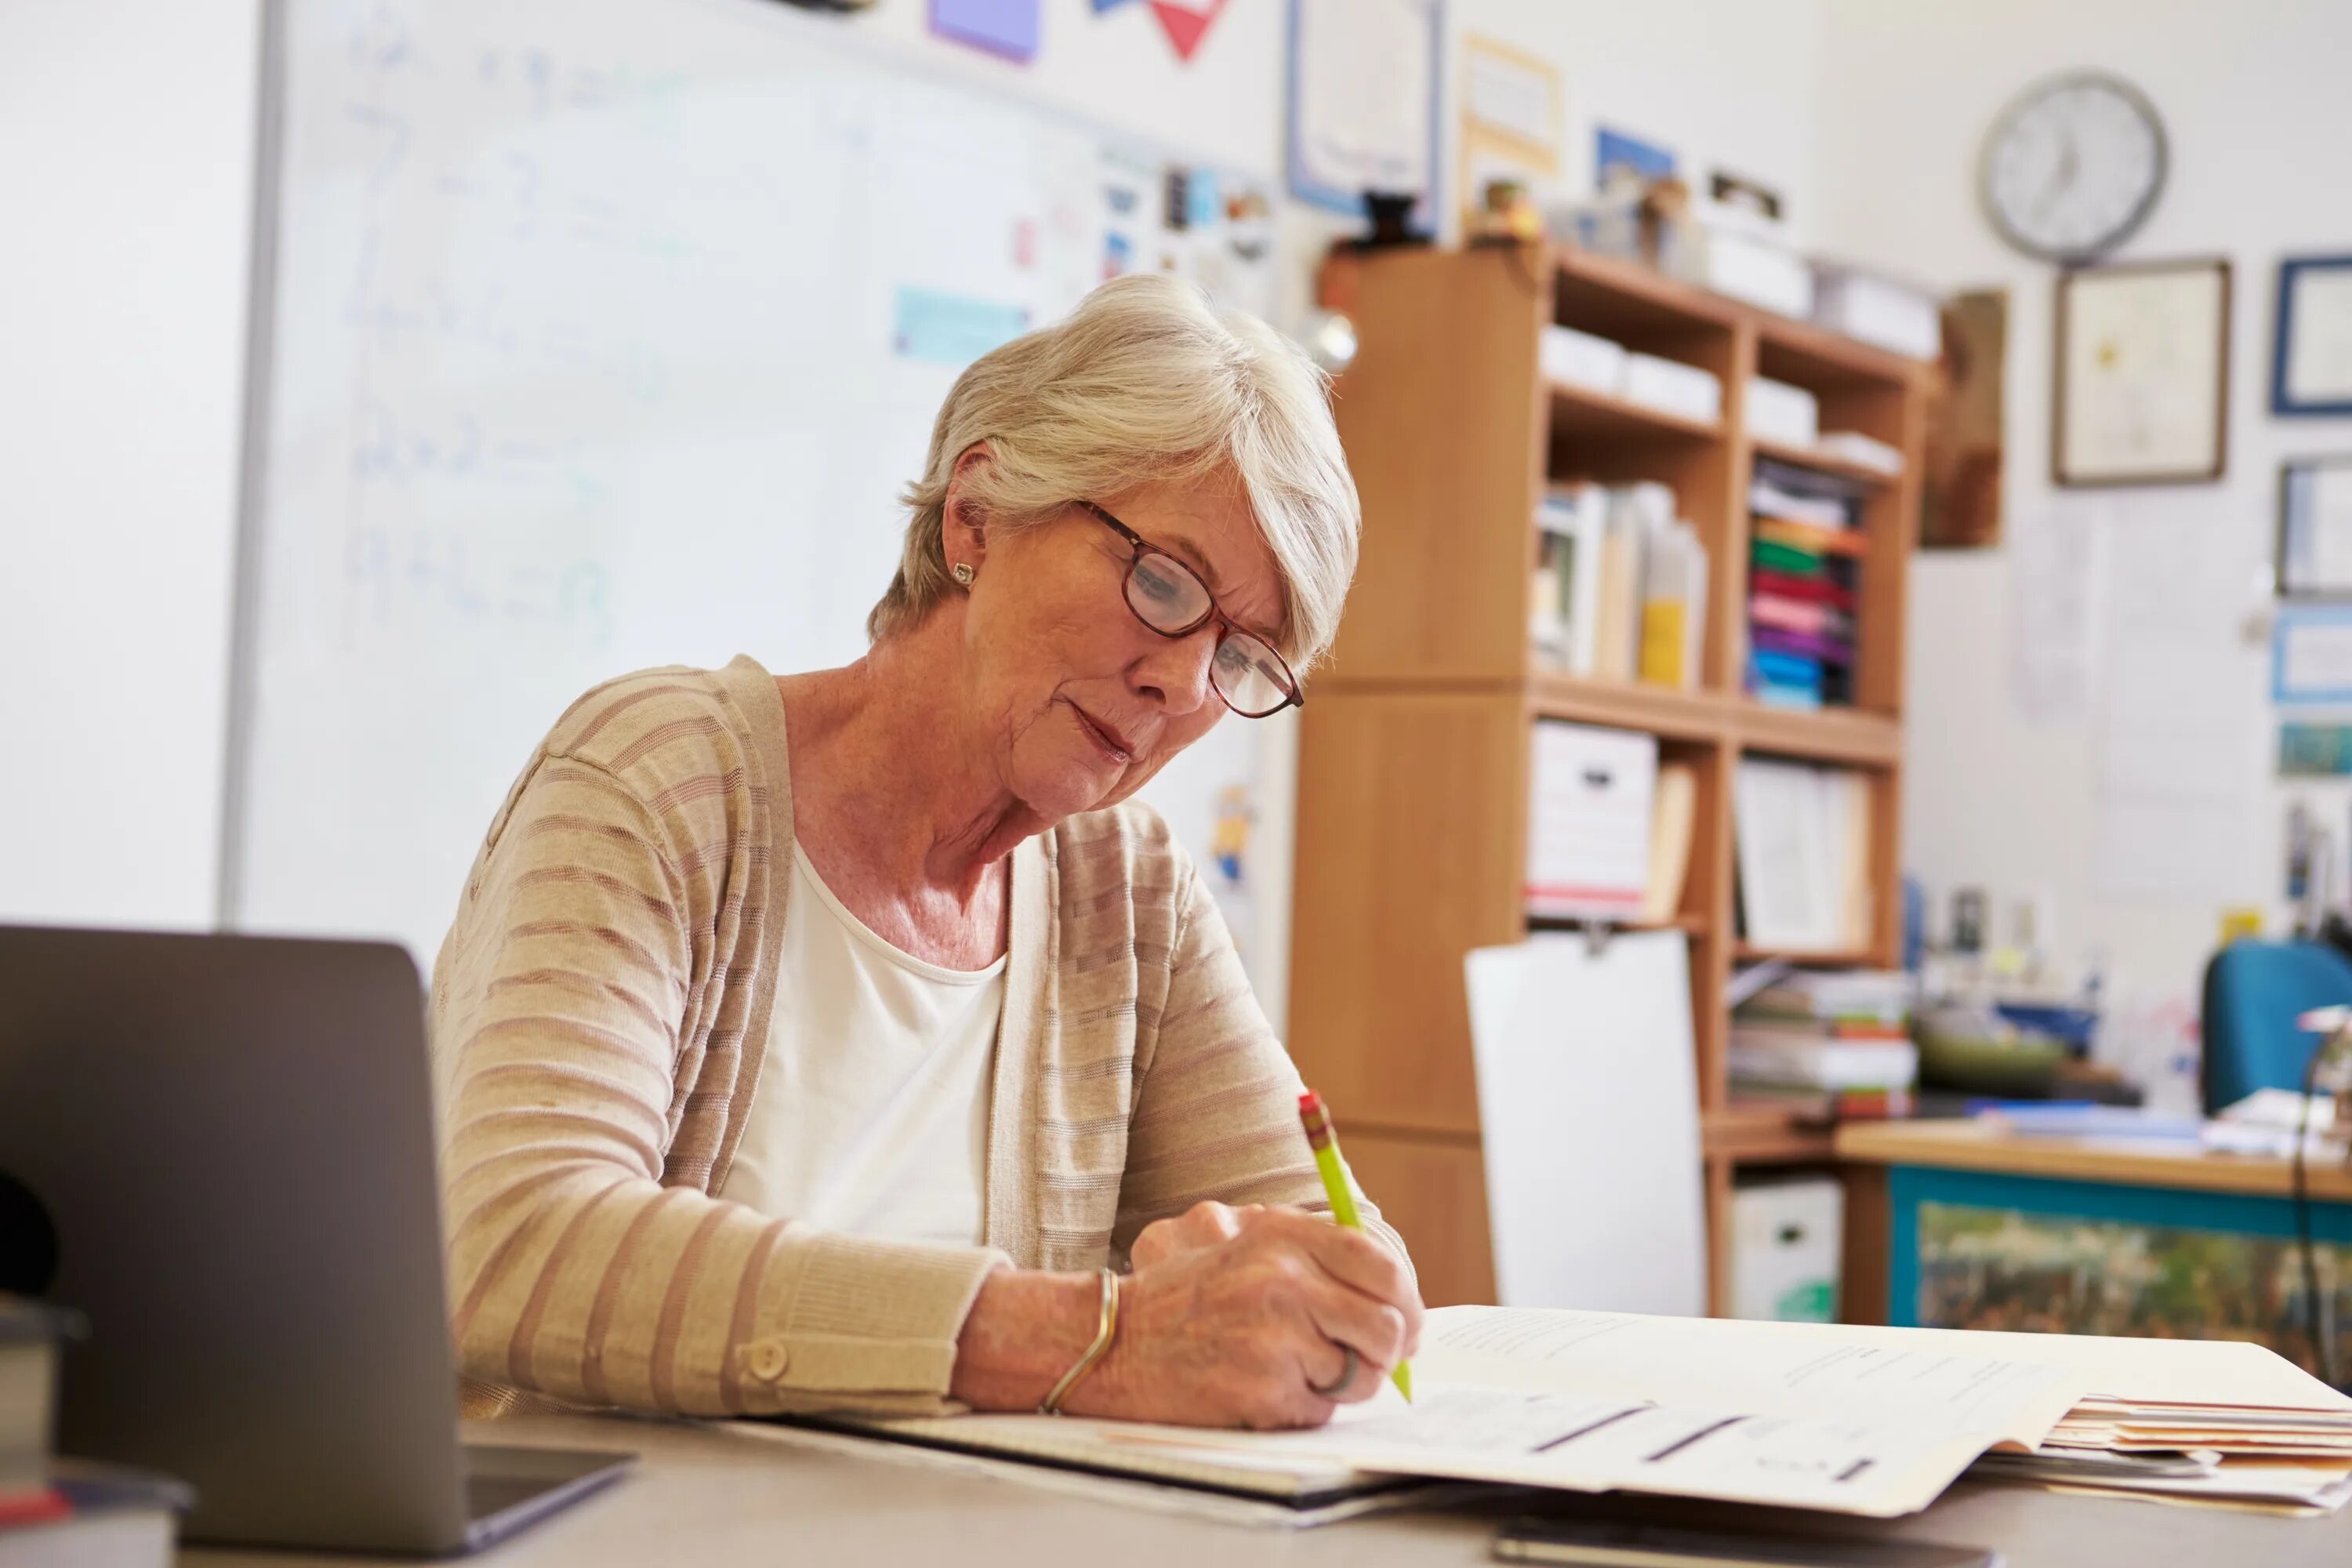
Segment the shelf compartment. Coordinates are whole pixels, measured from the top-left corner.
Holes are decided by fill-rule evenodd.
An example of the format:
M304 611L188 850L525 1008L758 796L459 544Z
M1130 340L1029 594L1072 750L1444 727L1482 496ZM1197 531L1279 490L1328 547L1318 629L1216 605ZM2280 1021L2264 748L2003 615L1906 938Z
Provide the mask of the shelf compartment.
M1700 421L1609 394L1565 383L1549 383L1553 441L1580 437L1681 442L1719 441L1725 429L1720 421Z
M1810 323L1761 311L1752 313L1758 329L1758 371L1765 376L1818 392L1864 385L1901 392L1923 379L1929 365Z
M1750 447L1754 455L1821 473L1832 475L1874 489L1898 483L1902 476L1811 448L1759 437L1751 437Z
M1739 320L1740 308L1732 301L1668 276L1640 263L1569 247L1554 250L1555 319L1561 324L1617 340L1637 349L1660 340L1684 339L1698 330L1731 331Z

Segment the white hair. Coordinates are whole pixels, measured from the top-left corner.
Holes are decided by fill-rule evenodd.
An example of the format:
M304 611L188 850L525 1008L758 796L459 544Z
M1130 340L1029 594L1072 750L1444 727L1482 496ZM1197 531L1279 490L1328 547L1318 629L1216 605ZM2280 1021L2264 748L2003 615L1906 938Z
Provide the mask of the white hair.
M1252 315L1215 310L1197 287L1167 274L1135 274L1103 283L1063 322L1025 334L983 355L960 375L936 418L923 475L903 493L912 512L897 575L867 622L876 641L912 628L954 588L944 557L944 510L950 482L962 454L985 442L992 460L966 473L966 492L992 528L1024 527L1054 517L1077 499L1113 499L1151 485L1237 484L1283 577L1285 624L1277 634L1293 668L1304 672L1330 645L1356 563L1360 507L1329 409L1327 380L1300 349Z

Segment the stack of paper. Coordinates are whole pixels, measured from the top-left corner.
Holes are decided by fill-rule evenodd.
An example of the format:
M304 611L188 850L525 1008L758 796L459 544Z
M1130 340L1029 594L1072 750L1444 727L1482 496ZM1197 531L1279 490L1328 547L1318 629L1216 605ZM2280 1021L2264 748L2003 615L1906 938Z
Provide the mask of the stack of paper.
M2115 1494L2275 1508L2293 1512L2330 1512L2352 1500L2352 1409L2218 1405L2097 1395L2082 1401L2054 1427L2033 1456L1991 1456L1978 1468L1987 1473Z
M2117 1495L2315 1512L2339 1508L2352 1490L2352 1402L2259 1345L2230 1342L2159 1341L1643 1316L1613 1312L1457 1307L1430 1312L1415 1364L1416 1402L1408 1406L1391 1386L1313 1432L1255 1433L1024 1416L837 1424L911 1441L1299 1502L1361 1499L1367 1475L1444 1478L1595 1492L1623 1490L1889 1517L1923 1509L1991 1448L2003 1452L1984 1471Z
M1970 1354L1957 1347L1889 1348L1853 1342L1841 1327L1576 1311L1457 1306L1431 1312L1415 1365L1416 1401L1409 1406L1391 1392L1339 1412L1328 1427L1309 1433L1245 1434L1135 1426L1111 1436L1143 1447L1267 1452L1330 1460L1365 1470L1484 1480L1591 1492L1620 1490L1807 1508L1886 1518L1923 1509L1989 1447L2034 1445L2084 1391L2069 1371Z
M1859 491L1832 477L1759 458L1749 497L1752 516L1748 689L1759 700L1779 706L1810 709L1852 700L1859 560L1864 552Z
M1733 1012L1727 1059L1732 1087L1742 1097L1768 1096L1783 1091L1870 1091L1884 1094L1908 1089L1916 1081L1918 1054L1908 1035L1909 977L1898 972L1851 971L1793 973L1739 1005Z

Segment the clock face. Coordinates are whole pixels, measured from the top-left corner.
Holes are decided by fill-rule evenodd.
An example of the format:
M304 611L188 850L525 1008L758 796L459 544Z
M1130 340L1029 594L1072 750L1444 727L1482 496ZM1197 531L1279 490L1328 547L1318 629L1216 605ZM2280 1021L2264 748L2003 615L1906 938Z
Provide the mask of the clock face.
M2003 113L1988 136L1981 164L1981 195L1989 216L2008 243L2034 257L2066 261L2088 259L2110 250L2137 228L2152 207L2165 178L2167 153L2163 132L2153 107L2138 90L2118 78L2084 72L2034 85Z

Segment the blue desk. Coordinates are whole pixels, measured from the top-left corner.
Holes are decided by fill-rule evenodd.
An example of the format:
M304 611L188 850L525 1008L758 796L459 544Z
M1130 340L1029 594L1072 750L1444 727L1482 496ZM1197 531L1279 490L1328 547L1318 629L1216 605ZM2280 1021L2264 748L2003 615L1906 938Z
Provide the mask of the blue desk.
M1835 1152L1848 1166L1847 1316L1900 1325L2260 1340L2313 1371L2288 1163L2165 1146L2022 1136L1975 1122L1853 1124L1839 1131ZM2339 1364L2352 1366L2352 1170L2333 1164L2310 1171L2313 1235L2322 1244L2322 1289L2333 1289Z

